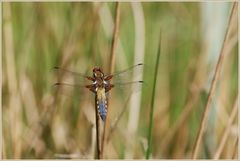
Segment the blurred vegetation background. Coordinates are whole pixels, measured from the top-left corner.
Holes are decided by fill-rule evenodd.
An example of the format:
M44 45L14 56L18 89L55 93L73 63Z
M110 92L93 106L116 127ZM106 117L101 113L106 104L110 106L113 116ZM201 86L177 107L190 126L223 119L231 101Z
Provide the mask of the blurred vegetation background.
M3 13L3 20L2 93L3 148L2 153L4 159L23 158L94 158L95 142L95 123L94 98L89 91L70 97L57 96L52 88L58 76L53 70L53 66L59 66L81 73L91 73L93 67L100 66L106 71L109 64L109 59L113 30L115 3L89 3L85 2L41 3L8 3L4 2L2 7ZM201 119L206 103L210 85L226 31L232 3L221 2L215 3L178 3L147 2L143 3L120 3L120 11L119 41L116 56L115 72L124 69L136 63L144 63L146 68L142 71L143 79L146 83L142 88L142 92L138 95L140 104L133 108L134 102L129 104L111 135L106 151L106 158L130 158L141 159L145 158L149 125L150 102L151 98L154 66L159 42L159 34L161 29L162 37L160 63L157 83L153 122L152 152L151 157L155 159L190 158L200 125ZM236 17L232 26L226 55L222 65L222 70L212 102L207 127L201 147L199 158L213 158L221 143L227 126L231 128L220 155L223 159L237 158L238 135L237 114L229 125L228 123L237 96L238 82L238 54L237 19ZM110 120L114 121L127 103L126 95L116 94L111 95L111 114ZM88 98L80 99L83 95Z

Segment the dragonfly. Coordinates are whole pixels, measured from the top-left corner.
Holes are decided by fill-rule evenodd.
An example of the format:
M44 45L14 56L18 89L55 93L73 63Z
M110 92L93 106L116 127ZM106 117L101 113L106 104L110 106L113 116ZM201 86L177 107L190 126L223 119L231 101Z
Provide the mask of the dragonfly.
M138 86L140 87L145 82L141 80L136 80L126 81L125 75L130 75L134 72L138 72L140 70L142 73L143 66L142 62L138 64L134 65L124 70L111 74L105 74L102 69L102 68L98 67L94 67L92 71L92 76L90 76L80 73L59 67L55 67L53 68L61 74L66 73L77 77L80 78L79 82L77 84L73 84L66 82L58 82L53 85L57 87L68 86L79 88L85 88L95 94L96 98L96 103L98 111L98 113L103 122L105 122L107 114L108 96L109 91L110 91L114 88L124 87L125 86L129 89L129 85L132 86ZM80 79L91 81L86 84L81 82Z

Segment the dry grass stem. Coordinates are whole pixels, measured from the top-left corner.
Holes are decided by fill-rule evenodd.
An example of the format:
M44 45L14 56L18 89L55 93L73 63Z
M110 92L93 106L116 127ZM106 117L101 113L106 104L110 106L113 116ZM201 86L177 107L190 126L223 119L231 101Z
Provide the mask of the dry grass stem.
M10 117L10 127L8 127L12 130L11 134L13 135L11 136L13 147L13 158L17 159L21 157L21 133L22 129L21 122L22 118L20 114L21 112L21 104L20 95L18 91L17 77L15 68L16 66L14 54L14 47L12 22L11 7L11 3L4 3L5 7L3 11L4 13L4 17L3 17L6 22L4 26L3 25L3 30L5 34L4 40L5 48L5 53L6 70L8 81L8 87L10 98L9 103L10 113L9 111Z
M114 26L114 21L109 8L106 3L103 3L100 8L99 12L99 16L101 24L105 34L106 34L107 38L110 39L112 38L112 33ZM118 41L117 50L119 50L119 53L122 53L118 55L118 61L116 63L117 66L122 67L122 68L127 66L128 65L126 59L127 61L127 58L120 38L119 36ZM93 5L96 6L96 5L97 4Z
M220 54L217 65L215 69L214 76L211 85L209 94L207 100L207 104L206 104L202 118L200 127L196 140L193 150L192 159L196 159L198 156L198 155L200 148L200 144L201 144L204 132L207 126L208 115L209 113L210 107L214 93L220 73L222 67L222 63L225 56L226 51L225 51L227 46L226 46L230 31L229 29L232 23L234 23L233 20L233 13L234 15L236 8L237 10L237 3L236 1L233 5L230 16L224 40Z
M97 99L97 94L95 97L95 108L96 122L96 147L97 145L96 154L96 158L99 159L101 158L101 154L100 139L101 139L100 134L100 122L99 124L100 119L98 114Z
M238 102L238 96L237 96L235 101L234 106L232 109L232 111L228 120L227 126L226 127L224 131L224 133L221 139L221 141L216 152L214 156L214 159L219 159L219 158L221 154L223 149L226 142L231 129L232 123L233 125L234 118L235 118L237 114Z
M112 35L114 35L112 40L112 44L111 48L110 57L109 72L112 73L113 73L115 64L116 51L117 47L117 43L119 30L120 14L120 3L118 2L116 2L115 19L114 34ZM108 101L108 114L107 114L104 126L103 134L102 139L101 151L100 156L101 160L104 156L104 147L106 143L106 139L108 135L107 129L109 129L110 122L109 115L110 115L109 100Z
M238 152L237 124L240 120L235 116L234 120L229 120L232 116L238 84L237 55L238 49L236 45L238 41L239 16L234 13L228 28L230 11L233 3L203 4L167 3L144 3L138 2L122 3L118 2L64 3L7 3L2 3L2 52L2 73L0 77L2 93L2 116L2 132L0 136L2 159L9 159L51 158L60 159L91 159L124 158L129 159L152 158L191 158L200 126L204 110L207 105L205 125L207 131L203 133L196 157L215 158L237 158ZM94 103L96 96L84 86L95 82L84 79L83 75L91 76L93 66L102 67L105 74L116 74L111 81L115 86L107 95L107 118L103 122ZM164 34L161 44L161 52L158 75L154 75L159 41L159 24ZM215 79L217 85L209 93L209 88L216 69L218 73ZM224 54L224 60L216 67L221 49ZM60 72L55 66L63 68L69 72ZM227 27L229 32L224 44L223 42ZM126 68L125 73L120 74L115 72ZM153 87L155 85L156 97L152 97ZM213 105L221 107L212 112ZM59 85L66 82L69 86ZM138 63L143 65L135 68ZM218 25L212 25L215 20ZM217 124L222 126L215 126L217 118ZM157 82L153 83L156 76Z
M114 34L114 36L113 37L111 49L110 56L109 73L113 73L114 71L115 62L116 56L117 42L119 33L119 29L120 15L120 8L119 4L120 5L118 1L116 4L115 22L114 31L113 30Z
M32 141L33 140L37 140L40 134L40 131L43 131L46 126L51 122L53 122L54 116L56 114L57 108L57 103L58 105L60 95L61 95L58 89L57 89L54 96L54 101L47 107L45 106L41 113L37 122L30 122L32 123L28 126L31 127L23 134L26 136L32 136ZM68 61L70 61L72 54L75 49L77 45L73 42L75 42L74 35L72 32L69 36L68 34L65 39L66 39L64 44L61 50L63 56L64 56L61 60L60 66L62 66L66 67ZM36 142L34 141L32 142L31 142L27 149L28 153L36 146ZM65 75L58 75L58 82L62 82L61 81L64 76ZM29 133L32 133L33 131L36 135L33 136ZM78 31L80 28L81 27L78 27Z

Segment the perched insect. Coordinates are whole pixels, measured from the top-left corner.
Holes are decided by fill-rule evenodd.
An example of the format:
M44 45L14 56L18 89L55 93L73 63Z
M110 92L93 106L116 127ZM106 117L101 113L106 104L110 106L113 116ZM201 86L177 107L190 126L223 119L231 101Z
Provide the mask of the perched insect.
M75 75L81 78L92 81L92 83L87 85L78 83L79 84L71 84L64 82L60 82L53 84L56 86L70 86L75 87L73 86L79 87L83 87L88 89L93 92L96 96L96 102L98 110L98 112L102 120L104 121L106 120L107 112L107 94L112 88L120 86L133 85L137 85L137 86L141 85L144 81L128 81L120 82L122 81L121 77L124 78L125 73L131 73L135 70L142 69L143 65L144 64L138 64L119 72L113 74L109 74L105 75L101 68L97 67L94 68L92 72L93 72L93 76L87 76L83 74L64 69L59 67L57 67L53 68L60 72L68 73L72 75Z

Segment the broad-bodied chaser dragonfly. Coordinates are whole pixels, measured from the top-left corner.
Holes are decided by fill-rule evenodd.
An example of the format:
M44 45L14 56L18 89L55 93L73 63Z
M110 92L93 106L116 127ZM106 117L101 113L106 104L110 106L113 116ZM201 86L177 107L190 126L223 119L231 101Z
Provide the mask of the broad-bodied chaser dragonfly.
M67 73L78 77L79 78L87 80L93 82L86 84L80 82L80 80L77 84L73 84L66 82L58 82L54 84L54 86L59 87L66 86L77 87L77 88L81 87L89 89L89 90L95 94L96 94L96 102L98 110L98 112L102 120L105 121L107 113L107 95L109 91L113 88L127 86L128 90L130 90L128 85L133 86L140 86L144 83L143 82L142 80L132 81L134 80L128 81L124 78L126 74L131 74L135 71L139 71L139 68L142 73L143 65L142 63L135 65L128 68L119 72L117 72L113 74L104 74L103 70L99 67L95 67L92 72L93 72L93 76L87 76L83 74L75 72L65 69L59 67L55 67L54 69L61 73ZM126 80L124 82L122 78Z

